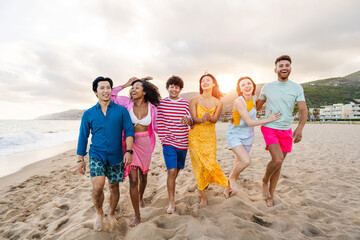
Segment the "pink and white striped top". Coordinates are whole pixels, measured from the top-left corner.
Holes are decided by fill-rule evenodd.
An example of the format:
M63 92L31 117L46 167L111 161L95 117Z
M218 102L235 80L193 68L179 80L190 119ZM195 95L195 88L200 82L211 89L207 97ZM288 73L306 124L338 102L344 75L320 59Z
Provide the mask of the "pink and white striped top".
M189 103L187 100L180 98L176 100L173 100L167 97L162 99L157 107L157 114L158 136L161 141L162 145L169 145L174 147L178 149L184 150L188 149L188 137L189 127L181 123L180 120L184 117L191 118L189 107Z

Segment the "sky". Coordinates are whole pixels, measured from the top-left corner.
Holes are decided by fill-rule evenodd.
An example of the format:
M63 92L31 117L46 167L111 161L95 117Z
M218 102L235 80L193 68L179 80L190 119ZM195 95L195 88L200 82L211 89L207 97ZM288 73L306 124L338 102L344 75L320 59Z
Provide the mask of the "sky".
M40 1L0 0L0 119L32 119L41 115L75 109L86 109L94 105L97 101L91 86L93 80L99 76L110 77L116 86L124 83L132 76L141 77L150 76L154 78L153 83L158 86L163 97L167 96L165 85L166 80L173 75L178 75L185 81L183 92L198 91L199 78L207 71L215 76L219 82L221 90L226 93L235 88L237 79L242 76L249 76L257 83L266 83L276 80L274 69L274 59L283 54L291 55L293 62L290 80L300 83L326 78L344 76L360 70L360 0L241 0L194 0L190 1L170 0L118 1L90 0L76 1L64 0ZM129 90L125 89L120 95L127 95Z

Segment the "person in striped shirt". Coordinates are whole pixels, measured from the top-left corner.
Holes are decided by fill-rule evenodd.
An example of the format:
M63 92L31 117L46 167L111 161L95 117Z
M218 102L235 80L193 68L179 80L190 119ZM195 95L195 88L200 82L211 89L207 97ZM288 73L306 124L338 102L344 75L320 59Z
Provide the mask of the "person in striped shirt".
M189 128L192 124L192 121L189 108L189 102L179 96L184 84L182 79L177 76L171 76L166 83L166 88L169 94L169 96L161 100L159 105L157 107L157 113L158 137L160 138L163 148L163 152L167 170L167 187L169 198L169 205L167 211L168 215L175 212L175 202L174 198L175 190L175 184L179 171L184 168L185 160L188 147L188 136Z

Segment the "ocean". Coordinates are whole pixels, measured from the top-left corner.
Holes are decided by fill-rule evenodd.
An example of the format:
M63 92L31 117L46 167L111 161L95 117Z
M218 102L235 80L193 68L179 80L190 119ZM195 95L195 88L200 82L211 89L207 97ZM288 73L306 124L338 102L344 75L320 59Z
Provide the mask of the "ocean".
M19 170L23 167L34 162L34 161L13 161L9 161L13 155L54 147L59 146L72 141L76 141L79 133L80 120L0 120L0 164L1 168L0 173L0 177L13 173ZM43 160L38 157L35 161Z

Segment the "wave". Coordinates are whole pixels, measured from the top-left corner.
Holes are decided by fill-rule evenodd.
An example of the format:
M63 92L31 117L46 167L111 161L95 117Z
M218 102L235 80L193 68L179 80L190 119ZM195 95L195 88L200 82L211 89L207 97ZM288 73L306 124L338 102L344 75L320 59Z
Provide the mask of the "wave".
M39 149L50 147L62 144L66 142L73 141L77 139L78 131L72 130L74 131L58 132L53 132L41 133L33 131L27 131L11 134L0 139L0 156L4 156L9 155L15 153Z

